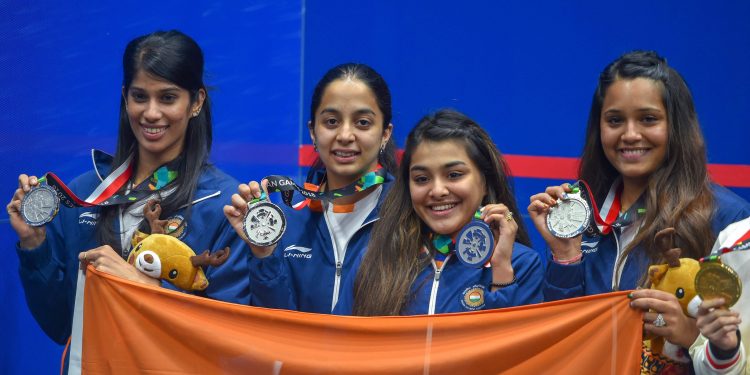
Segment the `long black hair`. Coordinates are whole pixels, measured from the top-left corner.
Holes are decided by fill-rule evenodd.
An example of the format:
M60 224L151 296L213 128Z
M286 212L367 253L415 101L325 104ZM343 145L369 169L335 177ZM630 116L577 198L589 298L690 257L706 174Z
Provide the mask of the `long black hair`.
M392 119L392 105L391 94L388 86L384 79L381 75L368 65L356 63L346 63L334 67L327 71L324 76L320 79L315 87L312 95L310 113L310 128L314 128L316 113L326 89L332 81L348 79L361 82L371 89L374 95L379 109L383 114L383 132L385 132ZM396 146L392 135L387 142L383 150L378 157L378 161L390 174L395 174L397 169L396 152ZM319 158L314 163L313 170L317 169L323 166Z
M192 38L177 30L159 31L133 39L126 47L123 56L123 93L127 92L137 73L141 71L149 75L172 83L188 91L191 105L199 99L200 91L207 91L203 81L204 61L202 50ZM160 202L162 209L162 216L168 216L188 204L187 217L190 212L190 205L202 170L207 164L212 142L212 124L209 98L207 94L198 115L189 119L182 150L176 166L177 176L175 183L179 187ZM126 96L121 97L117 147L113 163L113 168L122 164L130 155L134 155L134 163L138 163L138 143L130 125L126 105ZM97 228L97 237L100 243L109 245L121 251L120 232L114 229L114 220L118 212L117 206L106 206L101 208Z
M698 258L707 255L712 246L714 237L711 228L711 220L714 202L706 165L707 161L705 144L689 87L681 75L667 64L666 60L653 51L633 51L623 55L608 65L599 76L598 85L593 96L588 122L585 144L579 169L579 178L588 181L598 199L603 199L613 183L620 174L609 161L604 153L601 141L601 112L609 86L620 80L647 79L655 83L661 92L662 102L667 113L668 130L667 151L664 161L649 177L647 189L644 193L646 208L645 215L638 224L641 229L623 253L628 254L637 246L642 245L651 264L663 263L662 252L654 246L654 237L657 232L668 227L674 227L678 235L678 245L683 251L683 257ZM640 283L645 282L645 274ZM623 256L621 262L627 257Z

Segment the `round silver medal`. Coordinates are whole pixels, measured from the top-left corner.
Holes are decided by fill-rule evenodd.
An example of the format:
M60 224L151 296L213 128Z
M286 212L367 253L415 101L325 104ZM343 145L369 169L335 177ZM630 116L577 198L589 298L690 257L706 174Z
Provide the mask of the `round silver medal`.
M60 202L56 192L53 188L47 185L38 185L30 190L24 197L21 203L20 213L26 223L31 226L37 227L42 226L51 221L58 212Z
M285 231L286 223L285 217L281 209L276 205L266 200L262 200L248 205L248 210L244 218L243 226L244 232L251 244L258 246L269 246L274 244L279 241Z
M558 200L556 205L550 208L548 214L546 222L548 230L555 236L559 238L572 238L584 232L589 224L591 216L591 211L589 206L585 199L576 193L574 194L568 194L567 198Z
M488 262L492 255L494 248L494 240L492 232L489 226L484 222L480 220L473 220L461 230L456 238L455 252L460 262L467 266L478 268L482 267Z

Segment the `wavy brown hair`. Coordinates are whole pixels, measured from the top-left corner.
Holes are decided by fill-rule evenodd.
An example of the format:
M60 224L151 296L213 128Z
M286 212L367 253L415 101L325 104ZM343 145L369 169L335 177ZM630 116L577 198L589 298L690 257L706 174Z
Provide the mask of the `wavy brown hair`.
M429 229L413 209L409 187L409 171L412 156L417 146L423 142L457 141L465 146L467 154L478 168L485 180L487 194L481 204L503 203L513 212L519 212L514 196L509 169L501 154L488 135L479 125L462 113L451 110L441 110L421 119L407 137L405 149L395 182L380 210L380 219L374 226L369 244L355 281L353 314L364 316L399 315L411 299L410 290L418 275L429 263L436 250L429 239ZM530 247L530 241L522 221L518 220L517 241ZM429 248L430 257L420 256L422 247Z
M663 263L663 256L654 243L655 234L664 228L674 227L678 236L677 244L682 250L683 257L698 258L707 255L712 246L714 235L711 229L711 221L714 205L706 164L707 160L705 146L691 93L685 81L677 71L667 65L667 61L652 51L633 51L622 56L608 65L600 75L598 85L594 94L588 121L585 144L579 169L579 177L590 184L595 197L602 199L620 174L606 158L601 142L601 111L608 88L616 81L643 78L654 81L660 89L663 103L667 113L668 131L667 151L663 163L649 178L647 187L644 193L646 212L640 221L632 225L641 225L637 235L623 251L626 256L638 246L642 246L650 264ZM618 269L626 257L621 257ZM641 279L641 284L645 284L645 275Z

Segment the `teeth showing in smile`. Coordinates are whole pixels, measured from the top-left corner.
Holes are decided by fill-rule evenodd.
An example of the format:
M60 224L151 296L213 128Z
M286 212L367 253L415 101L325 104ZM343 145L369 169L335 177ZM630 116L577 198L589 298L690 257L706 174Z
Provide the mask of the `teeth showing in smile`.
M620 151L625 155L623 156L638 156L643 154L648 150L646 149L641 148L637 149L624 149Z
M143 127L144 131L149 134L158 134L164 132L166 129L166 127L160 127L156 128L148 127Z
M430 208L434 211L443 211L448 210L456 206L456 204L445 204L443 205L439 205L433 206Z
M341 157L348 157L355 156L356 154L355 152L347 151L334 151L334 155Z

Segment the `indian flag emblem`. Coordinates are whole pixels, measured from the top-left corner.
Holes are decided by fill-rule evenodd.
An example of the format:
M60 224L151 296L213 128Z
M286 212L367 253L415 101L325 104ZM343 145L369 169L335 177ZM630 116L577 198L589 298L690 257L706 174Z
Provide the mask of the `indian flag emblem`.
M186 232L186 228L187 224L186 221L183 225L184 219L181 215L176 215L167 219L167 224L165 225L166 233L171 236L181 239L183 238Z
M462 305L468 310L476 310L481 309L484 305L484 294L485 288L480 285L475 285L464 290L462 298Z

